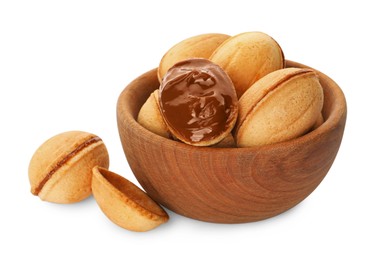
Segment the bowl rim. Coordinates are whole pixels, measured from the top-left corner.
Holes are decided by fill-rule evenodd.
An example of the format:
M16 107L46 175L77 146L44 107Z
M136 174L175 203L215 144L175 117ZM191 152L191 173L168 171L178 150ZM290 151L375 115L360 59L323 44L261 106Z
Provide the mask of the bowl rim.
M118 123L123 122L120 126L124 128L127 126L132 130L144 136L153 143L158 143L163 146L167 146L176 149L185 149L191 151L197 151L201 153L228 153L232 151L240 153L244 153L261 151L284 150L292 149L294 147L300 146L310 142L321 138L325 135L334 130L346 116L347 111L346 100L343 92L336 82L323 73L315 69L300 63L288 60L286 60L286 67L291 67L308 68L313 70L319 75L319 80L327 82L326 87L330 88L331 92L336 97L331 108L331 112L327 118L324 118L324 123L317 128L299 137L290 140L277 143L251 147L216 147L208 146L202 147L198 146L194 146L160 136L146 129L137 122L136 116L134 116L128 104L129 95L131 99L138 91L139 84L136 84L137 81L143 80L153 74L157 77L157 68L147 71L128 84L123 90L118 98L117 107L117 113Z

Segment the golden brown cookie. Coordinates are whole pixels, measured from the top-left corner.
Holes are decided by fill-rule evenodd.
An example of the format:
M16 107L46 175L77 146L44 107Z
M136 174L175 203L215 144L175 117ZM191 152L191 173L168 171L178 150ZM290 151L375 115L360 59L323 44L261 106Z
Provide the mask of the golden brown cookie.
M175 63L183 60L191 58L209 58L215 49L223 42L230 37L229 35L216 33L209 33L195 36L188 38L178 43L172 47L165 53L160 62L158 69L158 78L160 82L161 82L165 74L171 66L172 67Z
M321 126L324 122L324 118L321 112L317 120L314 125L313 124L312 130L314 130Z
M168 138L170 137L170 133L163 119L159 108L158 99L158 90L156 89L149 97L140 110L138 116L137 121L144 127L148 130L158 135Z
M223 42L214 52L209 59L218 65L227 72L235 86L238 98L255 82L267 74L273 71L284 68L285 62L283 52L279 44L267 34L260 32L246 32L232 37Z
M212 146L212 147L219 148L235 148L237 147L235 141L234 137L230 132L224 139L218 143Z
M321 113L323 102L323 91L318 78L314 71L309 69L287 68L270 73L258 81L249 88L239 101L239 115L236 128L236 140L238 147L246 147L269 144L285 141L295 138L304 134L314 125Z
M79 131L69 131L57 135L44 142L35 152L30 162L28 171L32 194L39 196L41 200L58 203L72 203L80 201L91 195L91 184L92 168L97 165L107 168L109 165L109 158L107 149L102 140L97 136L90 133Z

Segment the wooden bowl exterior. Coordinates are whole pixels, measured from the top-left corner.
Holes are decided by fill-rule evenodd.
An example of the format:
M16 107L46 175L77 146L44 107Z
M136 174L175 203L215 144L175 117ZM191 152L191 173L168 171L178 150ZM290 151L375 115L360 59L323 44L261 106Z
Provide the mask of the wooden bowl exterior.
M153 90L159 87L156 68L142 75L128 85L120 95L117 106L117 120L120 137L125 154L132 171L141 185L150 197L174 212L198 220L220 223L241 223L262 220L279 214L293 207L303 200L316 188L326 175L333 163L340 146L346 121L346 101L343 93L337 84L323 73L317 71L324 90L325 100L323 111L325 122L315 130L297 139L277 144L251 148L225 148L195 147L161 137L150 132L138 124L136 120L140 108ZM301 64L289 61L287 67L308 67Z

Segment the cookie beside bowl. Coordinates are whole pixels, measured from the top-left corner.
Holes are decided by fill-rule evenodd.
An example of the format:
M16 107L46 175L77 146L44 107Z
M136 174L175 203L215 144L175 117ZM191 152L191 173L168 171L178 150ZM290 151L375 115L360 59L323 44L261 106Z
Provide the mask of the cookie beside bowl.
M140 109L149 96L159 85L155 68L134 80L120 94L117 105L117 121L121 142L128 162L135 176L150 197L167 208L179 214L198 220L219 223L242 223L262 220L279 214L293 207L306 198L323 180L334 161L342 140L346 119L346 103L344 95L340 88L331 78L316 70L324 92L324 102L323 111L324 123L309 133L292 140L275 144L244 148L230 148L196 147L165 138L152 133L138 124L136 119ZM287 67L309 68L307 66L287 60Z

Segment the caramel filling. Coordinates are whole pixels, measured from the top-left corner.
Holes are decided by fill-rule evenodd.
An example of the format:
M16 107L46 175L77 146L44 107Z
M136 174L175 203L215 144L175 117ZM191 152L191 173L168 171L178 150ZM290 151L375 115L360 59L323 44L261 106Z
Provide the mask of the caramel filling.
M159 94L159 103L163 117L173 134L181 140L191 143L195 143L210 140L222 134L230 127L232 121L236 119L237 103L237 98L233 84L227 74L217 65L205 59L188 59L174 65L166 74L160 87Z
M49 180L59 169L61 167L66 164L69 160L79 153L84 149L89 146L99 141L103 141L98 136L94 136L79 145L72 151L62 158L48 173L34 190L32 190L32 194L37 195L38 195L44 186Z

